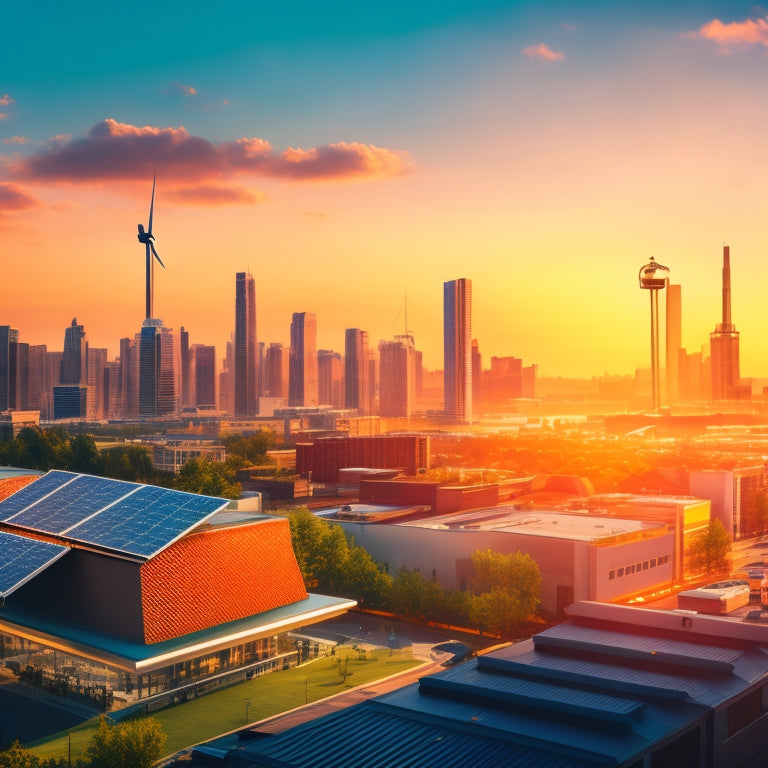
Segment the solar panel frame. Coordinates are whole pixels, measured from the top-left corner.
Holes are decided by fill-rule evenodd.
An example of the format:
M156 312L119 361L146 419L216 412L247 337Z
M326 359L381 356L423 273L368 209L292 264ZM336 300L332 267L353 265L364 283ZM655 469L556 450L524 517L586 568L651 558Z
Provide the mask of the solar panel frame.
M26 509L79 477L78 473L73 473L60 470L52 470L14 493L0 502L0 521L12 523L14 517Z
M0 597L5 598L65 554L71 550L66 546L29 538L8 532L0 531Z
M101 547L125 554L149 559L180 538L192 528L203 522L229 503L226 499L193 494L152 486L140 486L137 490L67 531L66 536L72 540Z
M70 529L136 490L137 486L127 482L88 475L78 475L70 482L58 488L16 514L8 522L23 528L50 534L61 535Z

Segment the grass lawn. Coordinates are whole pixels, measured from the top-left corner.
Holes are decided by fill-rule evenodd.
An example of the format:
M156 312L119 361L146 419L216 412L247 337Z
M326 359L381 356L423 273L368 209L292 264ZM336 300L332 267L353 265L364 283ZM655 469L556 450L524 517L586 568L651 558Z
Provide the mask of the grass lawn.
M364 658L354 649L341 648L335 656L321 658L296 668L271 673L153 713L152 717L159 721L168 737L164 752L170 754L259 720L405 670L422 662L412 658L410 649L390 655L389 649L366 652ZM68 752L68 737L71 733L72 756L84 752L99 722L97 718L84 723L70 732L61 732L26 746L42 759L66 757ZM348 656L347 678L343 682L337 658L343 663ZM247 720L245 700L250 701Z

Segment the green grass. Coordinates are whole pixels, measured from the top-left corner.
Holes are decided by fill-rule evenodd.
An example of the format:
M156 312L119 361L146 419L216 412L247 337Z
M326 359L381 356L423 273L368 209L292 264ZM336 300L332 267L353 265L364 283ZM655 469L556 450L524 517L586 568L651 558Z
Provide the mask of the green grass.
M410 651L398 651L393 655L386 649L369 652L362 659L353 649L340 649L336 656L322 658L293 669L275 672L207 694L199 698L152 713L152 717L159 721L168 737L164 750L164 754L171 754L190 746L242 727L247 724L385 677L405 670L421 663L410 656ZM38 756L45 759L66 757L68 753L68 737L71 733L72 756L84 753L100 719L94 718L67 732L61 732L26 746ZM343 682L338 668L337 657L342 659L349 654L348 678ZM250 702L247 721L245 703L247 698Z

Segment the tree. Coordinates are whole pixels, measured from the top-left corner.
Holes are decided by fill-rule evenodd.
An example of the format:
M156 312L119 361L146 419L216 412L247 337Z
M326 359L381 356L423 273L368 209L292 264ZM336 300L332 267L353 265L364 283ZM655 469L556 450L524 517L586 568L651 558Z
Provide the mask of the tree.
M69 443L70 458L68 467L71 471L88 474L101 475L105 467L105 462L96 446L94 439L89 435L78 434L70 438Z
M541 574L537 564L530 555L518 552L507 555L489 550L476 550L471 556L476 575L474 583L474 593L478 599L473 601L471 613L477 626L481 631L485 628L497 631L504 637L510 635L519 624L535 611L540 602Z
M233 499L240 498L242 491L241 485L234 480L234 472L223 463L218 462L206 457L198 457L186 461L173 485L178 490Z
M43 760L22 746L17 739L6 749L0 752L0 768L62 768L67 764L63 759L59 760L52 759L48 760Z
M87 752L91 768L150 768L160 757L167 737L158 721L151 717L125 721L115 725L108 725L105 719L102 720L88 747Z
M267 430L263 430L247 437L239 434L223 438L222 442L229 455L239 457L249 464L253 465L269 463L267 452L274 446L275 436L273 432Z
M409 621L423 618L426 612L427 595L428 591L426 581L419 571L411 571L402 566L398 571L392 585L391 605L395 612Z
M384 608L392 588L392 579L371 557L363 547L351 545L348 550L346 561L343 565L344 583L344 591L346 595L357 600L360 607L377 608Z
M713 519L707 529L694 536L688 549L688 565L692 572L705 572L707 575L727 571L729 566L728 558L731 548L731 537L719 519Z
M104 475L111 478L124 480L132 482L151 482L156 474L149 451L145 446L128 444L120 446L115 446L102 451L102 457L104 461Z

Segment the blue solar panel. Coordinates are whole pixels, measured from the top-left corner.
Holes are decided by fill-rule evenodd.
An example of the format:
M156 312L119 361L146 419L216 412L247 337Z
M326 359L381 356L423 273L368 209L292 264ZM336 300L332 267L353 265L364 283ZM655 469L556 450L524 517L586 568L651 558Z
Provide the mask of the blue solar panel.
M0 520L7 521L22 510L74 479L78 476L72 473L54 470L41 477L0 502Z
M151 557L228 503L223 499L180 492L152 486L141 486L138 490L96 515L67 531L67 538L143 557Z
M0 596L5 597L64 554L69 551L68 547L40 541L0 531Z
M56 490L7 520L14 525L51 534L61 534L134 490L139 486L126 482L85 475L80 475L70 482Z

